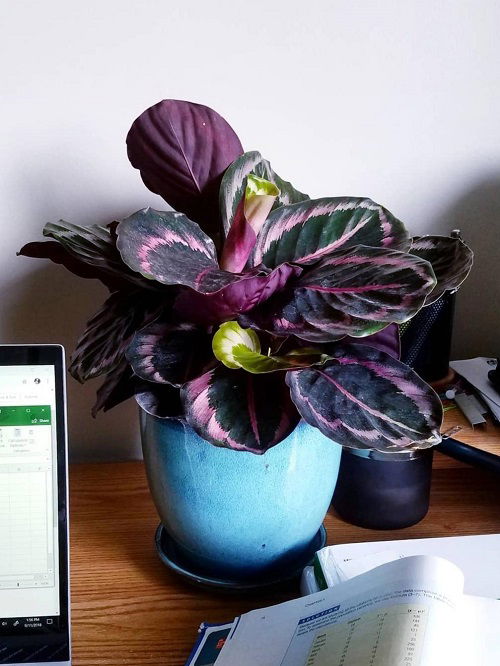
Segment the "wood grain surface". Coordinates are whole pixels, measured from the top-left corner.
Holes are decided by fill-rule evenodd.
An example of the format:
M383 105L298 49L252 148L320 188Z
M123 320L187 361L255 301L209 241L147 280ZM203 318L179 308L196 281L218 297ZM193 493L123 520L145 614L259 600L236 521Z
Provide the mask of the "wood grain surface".
M201 621L218 622L227 621L243 612L298 596L298 584L291 584L281 591L251 596L231 596L209 593L187 585L164 567L156 556L153 539L158 517L149 495L142 462L75 464L70 469L71 507L71 564L73 648L74 666L168 665L183 666L196 637L197 628ZM330 512L325 519L329 544L360 541L474 534L500 532L500 485L498 477L436 454L429 514L418 525L402 530L388 532L367 530L347 524ZM456 437L465 441L500 446L500 429L490 426L484 431L465 429ZM447 426L461 420L459 414L447 414Z

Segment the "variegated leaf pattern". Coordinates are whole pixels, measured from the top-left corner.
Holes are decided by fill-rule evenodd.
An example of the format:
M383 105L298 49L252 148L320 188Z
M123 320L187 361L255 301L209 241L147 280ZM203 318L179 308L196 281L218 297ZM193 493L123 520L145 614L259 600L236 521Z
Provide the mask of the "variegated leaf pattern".
M120 364L133 335L159 313L163 304L156 295L150 297L147 292L141 292L137 291L117 292L111 294L102 307L88 322L84 332L78 341L76 348L71 357L68 370L73 377L81 382L85 381L111 371Z
M200 228L196 223L191 221L182 213L159 211L148 208L139 211L122 221L117 228L117 245L124 262L132 269L150 280L170 285L177 284L184 285L203 293L213 293L239 279L236 275L219 269L214 243Z
M305 271L297 281L293 291L279 294L240 319L244 325L253 325L269 332L281 335L291 334L306 340L316 342L328 342L346 336L361 337L373 334L385 327L389 323L402 323L412 317L422 306L427 296L435 285L435 277L429 263L417 257L401 252L371 247L357 246L333 252L310 271Z
M470 272L473 262L473 252L461 239L447 236L429 235L427 236L413 237L409 252L426 260L432 265L437 279L437 284L426 300L425 305L430 305L439 299L447 290L457 290Z
M136 273L132 272L122 260L116 246L116 242L111 229L107 226L96 225L82 226L60 220L56 223L47 223L43 230L44 236L51 237L80 262L91 266L114 279L124 280L137 286L150 289L155 286Z
M355 198L343 197L311 200L279 208L271 212L259 233L251 261L254 266L262 264L271 268L285 262L297 263L302 265L316 263L335 250L361 245L406 251L411 243L404 225L385 208L367 198Z
M221 365L196 379L184 385L181 390L181 398L187 421L201 437L218 446L261 454L271 447L277 444L293 431L299 419L298 413L291 400L289 391L285 383L283 374L253 375L242 370L231 370Z
M208 325L231 319L254 308L285 287L289 281L299 276L303 272L300 267L283 264L267 274L260 271L255 271L244 274L235 282L212 294L204 294L190 290L185 290L179 294L175 303L175 311L180 318L198 324Z
M289 182L282 179L273 171L269 162L263 158L258 151L251 151L245 153L236 159L227 169L222 179L220 190L220 207L224 232L227 236L233 223L237 208L244 196L246 188L248 175L253 174L272 183L280 190L274 205L274 208L310 199L307 195L295 189Z
M158 321L146 326L135 334L131 343L126 352L126 356L136 375L145 380L162 384L170 384L179 386L199 375L207 368L209 361L213 359L210 337L205 330L188 323L180 323L176 324Z
M287 379L292 398L303 419L320 430L325 435L345 447L370 449L391 452L430 447L441 442L440 429L442 418L442 405L436 393L414 372L407 366L383 352L364 345L339 343L333 355L336 359L323 366L288 372Z

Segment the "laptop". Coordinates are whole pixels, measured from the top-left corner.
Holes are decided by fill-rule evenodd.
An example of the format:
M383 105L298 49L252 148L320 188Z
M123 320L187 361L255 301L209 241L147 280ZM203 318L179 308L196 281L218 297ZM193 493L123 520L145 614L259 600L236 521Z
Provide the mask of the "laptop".
M64 349L58 345L0 345L0 664L49 665L71 663L70 649L68 534L67 444Z

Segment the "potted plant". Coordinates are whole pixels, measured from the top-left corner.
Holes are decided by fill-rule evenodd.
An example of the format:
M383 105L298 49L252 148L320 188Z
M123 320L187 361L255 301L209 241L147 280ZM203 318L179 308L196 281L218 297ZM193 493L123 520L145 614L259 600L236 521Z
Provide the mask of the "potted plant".
M382 206L366 198L343 197L312 199L279 177L257 151L244 153L235 132L215 111L197 104L166 99L147 110L135 120L127 137L128 157L148 188L163 197L174 211L141 210L118 222L82 227L62 221L45 225L43 234L52 240L26 245L19 254L52 259L82 277L100 279L112 292L104 305L89 322L72 356L69 371L80 382L105 374L93 413L110 408L134 394L140 406L144 451L150 485L164 526L186 559L207 571L222 570L241 577L289 565L303 556L320 526L332 494L341 447L401 453L431 447L440 441L441 403L432 389L398 358L398 326L449 289L456 289L466 276L472 261L470 249L458 239L438 236L411 238L402 223Z

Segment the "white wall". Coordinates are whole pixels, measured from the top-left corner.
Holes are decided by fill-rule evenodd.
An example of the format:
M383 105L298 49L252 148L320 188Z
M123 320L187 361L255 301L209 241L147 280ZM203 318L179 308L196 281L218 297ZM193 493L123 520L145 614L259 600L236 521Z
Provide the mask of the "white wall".
M498 280L500 228L500 3L495 0L389 0L369 1L221 0L217 2L152 0L1 1L0 79L5 95L0 110L2 136L0 200L1 232L1 292L0 339L6 342L61 341L71 350L84 323L104 298L105 290L44 262L14 256L23 243L39 238L42 224L62 217L78 223L109 222L148 204L162 207L162 200L147 191L126 159L124 139L131 122L142 110L165 97L203 102L220 112L235 127L246 149L260 149L280 174L311 195L367 195L384 204L416 233L447 232L458 225L477 252L476 268L460 297L456 325L455 354L499 353ZM71 439L73 458L138 456L135 406L129 403L94 421L88 416L97 382L81 387L69 379Z

